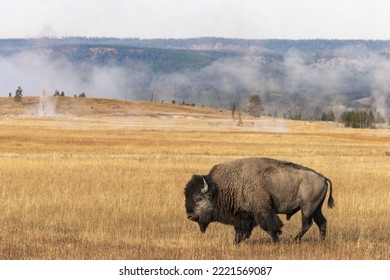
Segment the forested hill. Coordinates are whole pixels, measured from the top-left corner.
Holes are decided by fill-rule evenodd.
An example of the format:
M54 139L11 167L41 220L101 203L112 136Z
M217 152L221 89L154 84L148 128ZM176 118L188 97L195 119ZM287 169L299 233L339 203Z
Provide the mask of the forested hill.
M198 69L208 65L218 59L242 56L253 56L268 61L283 61L287 53L298 52L303 55L307 63L314 63L321 59L329 59L333 57L339 57L340 50L352 49L363 55L367 55L372 52L390 57L390 41L370 40L276 40L256 40L217 38L210 37L186 39L148 39L128 38L124 39L114 38L98 38L70 37L68 38L10 39L0 39L0 55L13 55L25 51L34 51L49 54L51 58L65 57L75 62L112 63L124 65L134 61L140 61L153 66L154 70L164 72L171 72L184 69Z
M5 81L0 86L0 96L6 96L20 85L26 94L35 95L44 90L48 92L63 90L68 95L84 92L91 97L109 97L137 100L160 100L228 107L233 103L245 108L249 95L257 94L261 96L266 113L279 116L307 118L317 118L324 112L338 106L347 107L365 105L375 106L384 112L389 107L390 83L388 76L390 69L390 41L340 40L256 40L213 38L173 39L153 39L145 40L134 38L121 39L113 38L91 38L72 37L66 38L14 39L0 39L0 72Z
M28 39L22 39L0 40L0 54L9 56L26 51L49 55L50 59L60 59L65 58L72 62L84 63L86 62L101 65L108 64L122 66L131 66L136 62L140 62L152 67L155 72L161 72L165 73L179 71L185 69L198 69L208 65L214 61L221 58L234 56L231 52L217 51L199 51L181 48L170 48L168 44L160 44L151 39L149 44L141 42L144 40L130 39L117 39L95 38L90 39L82 38L66 38L64 39L43 38L34 40Z

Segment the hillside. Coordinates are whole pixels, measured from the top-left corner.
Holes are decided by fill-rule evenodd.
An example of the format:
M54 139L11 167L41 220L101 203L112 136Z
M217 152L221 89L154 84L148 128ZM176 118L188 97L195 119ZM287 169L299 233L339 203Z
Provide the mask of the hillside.
M233 121L231 111L216 108L192 106L176 104L155 102L129 101L99 98L88 98L58 97L48 96L45 103L41 97L24 97L22 102L18 103L11 98L0 98L0 120L35 120L35 126L42 122L45 126L49 122L54 126L65 126L80 129L94 127L98 128L129 124L132 129L153 130L188 131L196 130L203 131L233 131L250 132L257 131L282 133L292 129L299 131L311 129L320 129L330 125L325 123L314 123L310 124L303 122L269 118L264 116L256 119L249 116L245 113L241 113L241 122L237 113Z
M144 117L171 117L186 116L214 118L223 116L224 117L231 112L219 109L166 103L154 102L130 101L102 98L85 98L63 97L46 96L45 98L34 96L23 97L22 102L15 102L13 98L0 98L0 116L44 116L48 117L61 116L69 116L86 117L101 116Z

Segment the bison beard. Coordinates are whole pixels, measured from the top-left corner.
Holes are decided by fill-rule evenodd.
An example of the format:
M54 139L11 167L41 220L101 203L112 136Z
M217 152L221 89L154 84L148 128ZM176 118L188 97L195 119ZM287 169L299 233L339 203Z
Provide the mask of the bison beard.
M210 223L201 223L199 222L198 224L201 232L204 233L205 233L207 228L209 224Z
M220 164L213 167L209 174L204 176L194 175L184 189L187 218L198 223L200 231L204 233L211 222L218 222L234 226L235 232L234 244L238 244L251 237L252 229L258 225L269 234L274 242L278 241L283 224L277 214L287 214L287 221L299 210L302 214L302 228L295 238L298 243L314 221L319 228L322 240L326 238L326 220L320 211L324 201L329 183L330 191L328 206L332 207L334 203L332 195L332 184L330 180L313 170L293 163L266 158L246 158Z

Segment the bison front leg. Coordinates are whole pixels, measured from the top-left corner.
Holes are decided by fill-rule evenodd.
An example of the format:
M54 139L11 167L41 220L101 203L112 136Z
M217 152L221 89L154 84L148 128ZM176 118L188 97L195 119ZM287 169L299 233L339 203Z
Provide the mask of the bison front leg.
M257 222L263 230L267 232L271 237L274 243L279 242L279 234L283 233L282 232L281 229L283 226L283 224L279 217L275 214L271 212L272 213L263 212L257 216Z
M242 229L239 229L235 228L235 236L233 244L236 245L237 245L241 242L249 238L251 234L251 232L246 231Z
M249 221L245 223L236 223L234 227L235 231L234 245L238 245L240 242L245 241L245 240L250 238L252 231L254 226L252 221Z

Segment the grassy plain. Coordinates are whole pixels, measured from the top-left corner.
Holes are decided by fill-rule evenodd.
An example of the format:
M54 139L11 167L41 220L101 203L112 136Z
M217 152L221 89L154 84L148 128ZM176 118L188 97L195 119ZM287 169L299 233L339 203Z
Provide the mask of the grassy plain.
M244 116L244 127L235 126L228 111L154 103L121 103L117 108L108 101L92 99L81 107L67 101L57 108L64 109L58 115L49 117L12 115L12 102L2 100L1 109L7 113L0 117L0 259L314 259L390 259L390 155L390 130L355 130L342 128L333 123L299 122L268 119L253 120ZM300 215L295 215L289 222L282 218L285 224L280 244L273 244L268 236L257 227L251 238L238 246L233 245L233 227L212 223L204 235L200 233L197 224L187 221L184 208L183 188L193 174L206 174L213 165L220 162L245 156L267 156L296 162L310 167L332 179L336 208L329 210L324 206L323 211L328 220L328 241L320 242L318 230L315 225L306 233L301 244L293 244L293 238L300 228Z

